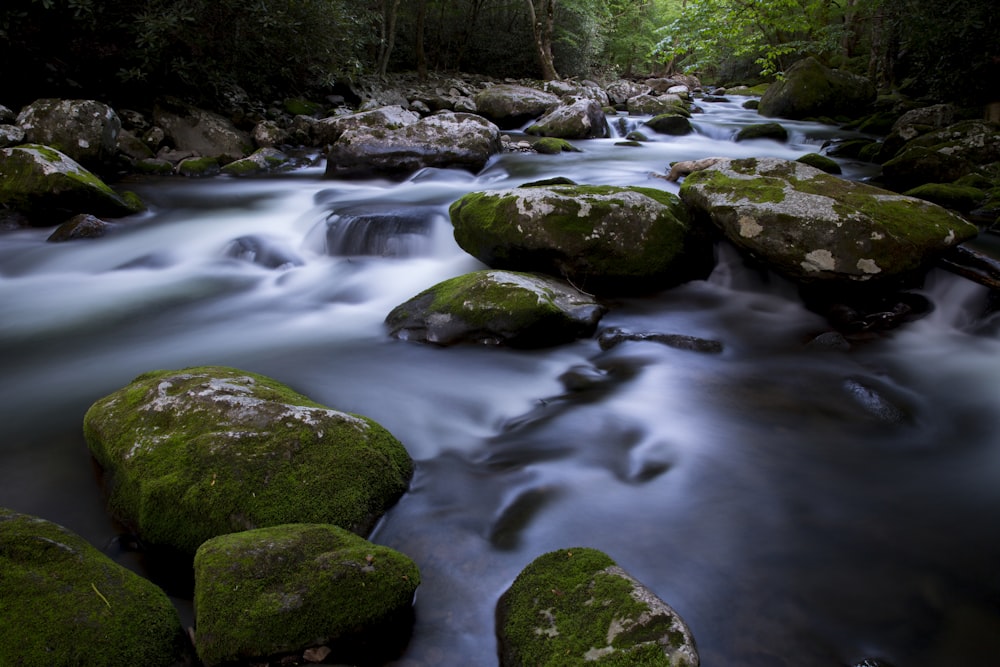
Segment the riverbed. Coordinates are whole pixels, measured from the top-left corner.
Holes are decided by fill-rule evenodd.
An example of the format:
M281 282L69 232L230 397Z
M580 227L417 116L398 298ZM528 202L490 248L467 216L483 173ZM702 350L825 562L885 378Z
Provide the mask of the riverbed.
M723 344L716 355L634 340L603 351L595 338L536 352L473 346L443 348L392 340L382 321L392 308L441 280L483 267L452 239L447 206L464 194L562 175L585 184L639 185L677 192L678 186L661 178L672 161L712 156L796 158L848 134L831 125L785 120L790 142L732 141L739 127L761 120L736 97L694 116L695 133L684 137L655 136L638 148L617 143L642 119L616 118L613 138L574 142L582 153L499 155L478 174L432 168L398 180L325 180L321 155L292 172L260 178L148 179L119 184L139 192L150 208L100 240L47 244L48 229L22 229L0 233L0 506L62 523L125 565L156 579L161 575L119 537L122 530L108 515L81 431L82 415L93 402L149 370L207 364L232 366L274 377L322 404L374 418L402 441L417 465L411 488L369 538L409 555L422 570L412 640L393 666L495 665L494 603L522 568L543 552L576 545L600 548L680 613L695 636L704 667L838 666L877 658L897 667L997 664L1000 639L1000 320L989 312L985 289L935 269L918 292L934 305L925 317L843 348L814 342L832 327L803 306L795 286L744 263L731 247L721 246L711 276L647 297L614 299L600 327L697 336ZM162 576L187 625L194 623L185 587ZM865 179L877 172L873 165L841 160L845 178Z

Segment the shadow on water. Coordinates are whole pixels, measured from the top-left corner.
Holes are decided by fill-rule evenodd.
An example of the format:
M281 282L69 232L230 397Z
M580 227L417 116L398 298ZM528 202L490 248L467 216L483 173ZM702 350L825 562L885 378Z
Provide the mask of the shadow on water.
M378 525L371 539L409 554L422 570L412 638L394 666L495 664L494 601L526 564L547 550L582 545L603 549L683 615L697 640L705 666L837 666L877 657L899 667L990 664L1000 652L1000 484L1000 341L982 289L949 275L934 273L918 293L934 306L921 319L853 346L824 343L827 321L805 307L795 288L743 262L724 246L712 276L648 298L616 300L600 327L712 340L711 352L681 349L655 339L627 340L603 350L597 338L543 351L418 346L388 339L382 320L393 307L439 281L482 267L452 240L446 207L464 193L561 175L583 183L644 185L676 192L677 185L654 177L672 161L717 155L794 157L818 150L837 130L816 124L792 123L792 143L732 142L730 129L757 120L734 101L695 118L696 135L654 138L638 148L618 146L615 139L576 142L583 152L553 156L505 154L479 174L427 169L402 182L323 182L320 168L271 179L151 182L135 184L152 208L100 242L46 244L47 229L6 232L0 245L0 407L5 436L0 445L0 505L62 523L134 570L156 572L121 541L121 529L108 517L79 428L88 405L147 370L206 364L230 365L272 376L323 404L369 416L397 435L417 462L412 488ZM187 624L194 619L182 589L175 599ZM843 162L849 178L865 178L865 169Z

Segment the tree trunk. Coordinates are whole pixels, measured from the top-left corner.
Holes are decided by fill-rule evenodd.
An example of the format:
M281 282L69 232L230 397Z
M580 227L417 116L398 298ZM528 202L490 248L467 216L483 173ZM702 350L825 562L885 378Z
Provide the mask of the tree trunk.
M554 20L556 0L540 0L540 6L536 12L535 0L526 0L529 14L536 53L542 73L543 80L557 80L559 76L555 68L552 52L552 44L554 29Z
M398 10L401 0L391 0L391 3L384 5L384 13L381 32L382 42L380 46L379 55L377 66L378 76L385 78L389 60L393 49L396 33L396 19L398 14Z
M428 75L426 57L424 46L424 40L426 12L426 0L419 0L417 9L415 50L418 79L421 81L427 81Z

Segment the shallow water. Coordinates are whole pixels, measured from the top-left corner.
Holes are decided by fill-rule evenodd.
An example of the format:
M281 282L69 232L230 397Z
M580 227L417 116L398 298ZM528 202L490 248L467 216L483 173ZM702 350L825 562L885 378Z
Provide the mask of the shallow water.
M18 230L0 235L0 505L62 523L128 566L146 572L141 559L118 545L118 528L107 515L80 430L88 405L149 369L224 364L269 375L326 405L372 417L397 435L417 463L411 490L378 526L370 539L405 552L422 568L413 638L397 665L495 665L493 615L496 598L529 561L548 550L579 545L601 548L677 610L692 627L705 667L847 665L876 656L899 667L992 664L1000 653L1000 346L997 321L985 316L984 290L946 273L932 272L922 293L936 306L927 317L845 351L808 345L830 326L802 306L792 285L748 268L725 246L712 276L650 297L616 300L600 326L681 334L721 341L720 355L685 351L652 342L627 342L604 352L594 339L541 351L462 347L444 349L390 340L382 323L390 309L440 280L483 267L452 240L446 207L465 192L505 187L558 174L582 183L640 185L677 192L677 185L650 176L673 161L717 155L797 157L844 133L826 125L788 121L792 142L731 142L739 126L760 120L734 102L707 105L690 137L658 137L639 148L616 146L616 139L575 142L584 152L553 156L504 154L478 174L428 169L404 181L324 181L322 163L280 176L259 179L147 180L124 184L143 195L151 209L100 241L47 244L48 230ZM841 161L848 178L871 176L871 165ZM378 229L365 215L393 211L395 221ZM175 598L186 622L191 623L190 600Z

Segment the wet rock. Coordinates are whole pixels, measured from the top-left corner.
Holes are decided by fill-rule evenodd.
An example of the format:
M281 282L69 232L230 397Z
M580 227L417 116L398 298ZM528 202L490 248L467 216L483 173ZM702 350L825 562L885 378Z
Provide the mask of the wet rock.
M973 164L960 156L920 146L908 146L902 150L900 154L883 164L881 180L886 186L894 190L904 191L929 183L950 183L970 173L973 168Z
M560 105L549 111L525 130L528 134L567 139L582 139L607 137L610 132L603 108L596 101L589 99L576 99L570 103Z
M532 146L537 153L546 154L558 154L564 152L581 152L581 150L569 142L564 139L553 137L545 137L533 143Z
M265 120L255 124L252 133L252 137L256 145L261 148L273 148L290 142L290 136L287 130L281 127L274 121Z
M580 292L564 282L550 277L510 271L483 270L457 277L435 285L395 308L385 319L391 335L400 339L448 345L465 342L526 348L537 348L557 345L591 335L606 309L591 297Z
M17 114L9 108L3 105L0 105L0 125L14 125L16 122Z
M100 102L89 100L40 99L25 107L18 116L17 123L25 132L25 140L29 143L46 145L56 149L90 169L98 169L113 162L117 149L118 134L121 130L121 120L112 108Z
M223 367L200 367L176 371L158 371L139 376L129 385L96 402L84 416L84 434L92 455L103 469L111 512L148 544L166 546L191 555L207 539L222 534L285 523L310 522L333 524L364 535L407 488L413 466L403 446L386 430L368 418L327 408L264 376Z
M198 156L216 158L224 163L246 157L253 149L253 141L249 134L236 128L230 120L216 113L190 106L175 100L163 100L154 107L153 116L154 124L163 130L170 143L179 151L188 151Z
M657 133L678 136L686 135L693 132L693 128L688 118L688 114L679 112L658 114L644 123L647 126Z
M559 97L551 93L525 86L504 84L487 87L476 94L474 100L479 113L502 129L515 129L534 119L541 117L550 108L559 104Z
M117 148L118 152L132 162L154 158L154 151L140 138L128 130L122 129L118 136L117 143Z
M231 242L225 252L226 256L260 265L267 268L278 269L304 265L303 259L291 250L268 238L259 236L243 236Z
M610 99L611 103L615 105L625 105L629 99L643 95L648 95L652 90L651 86L626 80L618 80L608 85L605 90Z
M648 341L663 344L673 348L697 352L717 354L723 351L722 342L679 334L672 334L652 332L633 332L618 328L603 330L599 336L598 341L602 350L609 350L627 341Z
M830 281L844 283L885 280L925 271L945 250L977 235L978 229L955 214L933 204L855 182L844 180L803 164L774 158L719 160L709 168L687 175L679 195L697 215L718 227L730 241L781 274L801 283Z
M39 518L0 508L0 612L4 626L0 631L0 664L29 666L68 665L88 666L125 665L169 666L180 663L184 656L184 634L177 612L167 595L152 583L113 561L79 536L58 525Z
M143 206L136 196L130 193L118 194L99 178L66 155L49 147L33 144L26 144L17 147L0 149L0 204L24 213L36 225L45 226L59 223L78 213L90 213L98 216L121 217L142 211Z
M179 161L175 168L177 174L190 178L205 178L217 175L222 171L217 157L189 157Z
M551 552L538 557L522 571L500 599L497 608L497 630L500 646L500 666L507 667L524 665L567 664L661 665L665 667L696 667L700 663L693 637L683 620L675 611L617 565L604 553L590 548L573 548Z
M221 168L221 173L232 176L251 176L280 170L292 167L292 160L288 155L273 147L265 147L259 149L247 157L228 163Z
M841 174L842 170L839 164L835 161L818 153L808 153L797 158L796 161L803 163L831 174Z
M770 85L761 98L758 110L761 116L795 119L814 117L832 117L845 116L851 118L865 115L876 101L876 89L868 79L845 71L827 68L814 58L808 57L797 62L788 69L783 79Z
M200 545L194 560L195 587L194 604L197 623L194 641L200 661L209 666L238 660L295 657L305 652L340 662L353 662L361 657L367 665L379 656L389 658L408 640L414 593L420 582L419 570L409 558L389 548L376 545L336 526L317 524L287 524L215 537Z
M788 132L780 123L761 123L746 126L738 131L734 140L738 142L747 140L760 139L768 139L783 142L788 141Z
M987 200L987 193L979 188L951 183L944 184L940 183L928 183L914 188L905 192L904 195L918 198L935 203L943 207L965 213L969 213Z
M50 242L63 242L73 240L99 238L104 236L114 228L113 224L89 214L78 214L58 227L46 240Z
M687 104L677 95L666 94L657 96L649 95L641 95L631 98L627 102L627 110L630 115L644 115L655 116L663 114L676 113L679 108L682 113L687 110Z
M25 139L25 133L21 128L15 125L4 124L0 126L0 148L4 148L18 145L24 143Z
M345 132L353 130L358 131L364 130L389 132L394 131L417 122L420 118L419 114L405 109L401 106L393 105L358 113L335 116L322 119L311 124L311 130L317 145L327 145L335 143Z
M469 193L449 207L456 241L463 249L491 267L519 271L536 271L564 277L583 290L605 293L649 292L702 275L712 264L708 246L689 224L687 213L675 195L661 190L634 187L554 185Z

